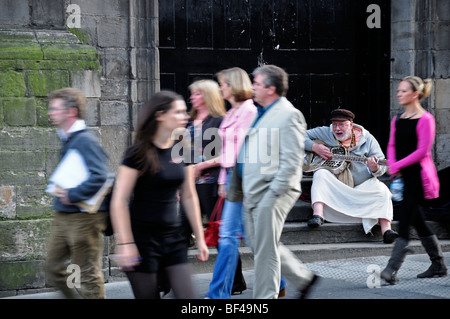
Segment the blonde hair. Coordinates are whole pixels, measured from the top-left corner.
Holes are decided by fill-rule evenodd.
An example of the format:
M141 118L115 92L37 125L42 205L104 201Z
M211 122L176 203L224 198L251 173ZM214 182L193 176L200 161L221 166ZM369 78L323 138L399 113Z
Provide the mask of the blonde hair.
M192 83L189 87L189 91L197 90L203 93L204 101L210 115L215 118L226 115L225 103L223 99L219 88L218 83L212 80L204 79L206 80L199 80ZM197 110L193 107L190 112L191 119L195 119L197 115Z
M231 93L233 96L236 102L241 102L246 100L252 98L253 92L252 84L248 75L243 69L236 67L231 68L227 69L221 71L216 74L217 78L225 82L229 85L231 89Z
M402 81L405 81L410 83L413 91L419 93L419 101L421 101L430 95L432 86L432 80L429 78L423 80L419 77L415 76L407 76L402 79Z

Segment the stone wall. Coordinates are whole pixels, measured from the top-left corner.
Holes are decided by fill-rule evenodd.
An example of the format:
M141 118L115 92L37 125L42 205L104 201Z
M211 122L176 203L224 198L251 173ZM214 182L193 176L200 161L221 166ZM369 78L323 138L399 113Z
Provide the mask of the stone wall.
M25 31L21 30L0 30L0 185L0 289L16 289L28 287L44 286L41 264L45 253L45 243L49 233L52 199L44 192L49 178L59 159L60 142L47 117L48 93L59 88L70 86L81 88L88 97L88 110L89 118L95 118L96 108L100 98L99 55L93 46L83 45L76 36L66 31L44 30ZM89 120L90 125L97 124Z
M159 75L157 47L157 1L137 0L88 1L84 0L0 0L0 223L0 296L12 295L17 291L30 288L39 289L46 287L43 265L52 218L52 198L45 193L48 179L59 160L60 142L48 120L47 113L47 96L50 91L68 86L77 87L85 93L88 99L86 122L89 128L97 134L109 157L111 171L116 172L124 151L130 142L140 107L152 93L159 89ZM104 253L104 273L106 281L117 270L110 265L111 240L106 238Z
M391 27L392 31L391 42L391 56L392 60L391 75L391 115L393 116L403 109L398 103L396 97L397 86L402 78L409 75L415 75L425 78L433 78L433 89L430 97L424 100L423 106L436 117L436 139L434 153L435 162L439 170L450 166L450 106L448 102L450 98L450 2L435 0L400 0L391 2Z

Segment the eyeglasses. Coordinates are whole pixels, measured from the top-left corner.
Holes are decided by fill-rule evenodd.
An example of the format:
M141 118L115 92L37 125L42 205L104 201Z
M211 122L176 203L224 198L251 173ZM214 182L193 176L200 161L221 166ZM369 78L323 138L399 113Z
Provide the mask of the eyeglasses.
M53 112L66 110L66 108L48 108L48 112Z
M332 124L333 127L344 128L348 126L349 126L350 122L348 121L345 122L333 123Z

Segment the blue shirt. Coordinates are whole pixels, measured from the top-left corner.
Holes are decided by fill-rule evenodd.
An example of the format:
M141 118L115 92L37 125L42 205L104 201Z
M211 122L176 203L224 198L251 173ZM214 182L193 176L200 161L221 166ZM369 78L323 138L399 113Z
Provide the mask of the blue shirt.
M268 106L264 107L257 105L258 116L250 128L254 128L262 116L275 104L281 99L279 98L272 103ZM243 157L244 155L242 150L246 151L245 150L245 146L247 142L248 136L246 136L243 145L240 152L238 156L238 159L236 164L238 171L239 177L243 178L242 177Z

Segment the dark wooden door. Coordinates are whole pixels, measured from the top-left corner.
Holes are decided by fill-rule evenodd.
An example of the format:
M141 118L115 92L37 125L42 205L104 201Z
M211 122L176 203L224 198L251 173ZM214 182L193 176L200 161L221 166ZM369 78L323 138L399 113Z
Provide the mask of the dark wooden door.
M287 97L305 116L309 128L321 125L328 125L330 110L337 108L348 108L356 113L355 122L362 125L378 138L384 150L388 141L390 100L389 75L390 45L390 1L385 0L219 0L159 0L159 37L161 88L174 90L189 99L188 85L198 78L213 78L214 74L225 68L238 66L250 73L260 64L275 64L285 69L290 77L290 88ZM380 28L370 28L366 21L375 12L367 9L372 3L380 7Z

